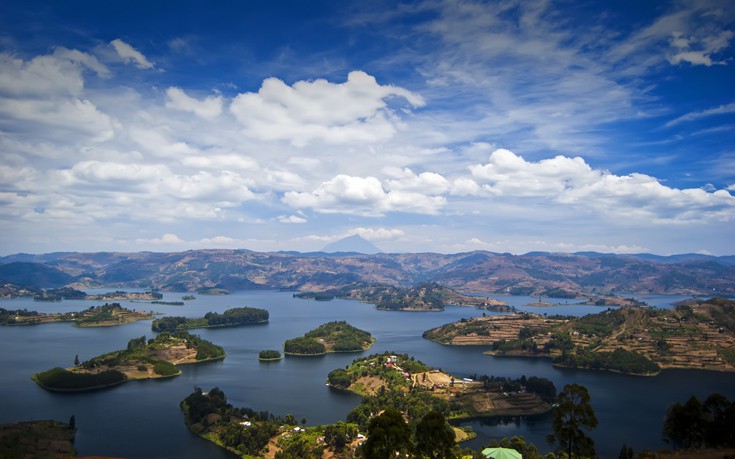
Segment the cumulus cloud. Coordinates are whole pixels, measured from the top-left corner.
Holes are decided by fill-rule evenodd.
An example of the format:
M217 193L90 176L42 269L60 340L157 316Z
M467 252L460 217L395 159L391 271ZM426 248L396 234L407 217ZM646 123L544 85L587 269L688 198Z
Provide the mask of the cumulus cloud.
M311 192L297 192L293 191L285 193L282 201L295 208L310 208L323 213L342 213L369 216L381 216L388 212L405 212L425 214L436 214L446 203L446 199L441 196L432 196L419 193L396 190L386 192L379 180L374 177L359 177L344 175L339 175L328 181L324 182Z
M144 55L130 45L119 39L113 39L110 43L119 57L126 63L132 63L142 69L152 69L155 65L147 59Z
M4 126L4 130L31 136L35 139L44 138L66 138L65 133L71 132L81 134L86 138L96 141L108 140L114 136L114 122L108 115L102 112L89 100L83 98L85 82L84 72L92 71L101 76L107 76L110 72L96 58L86 53L59 47L52 54L39 56L27 61L16 58L6 53L0 53L0 121Z
M400 190L434 195L441 194L448 190L450 185L446 178L440 174L433 172L423 172L419 174L414 173L411 169L407 168L399 169L393 168L385 171L394 178L390 179L386 181L386 188L389 190Z
M188 96L181 88L175 87L169 87L166 92L167 99L165 107L192 113L204 119L211 120L216 119L222 113L223 101L222 96L210 96L201 100Z
M623 176L614 175L606 171L592 169L583 159L560 156L531 163L507 150L499 149L491 154L488 163L470 166L471 174L480 185L480 193L488 196L529 198L534 197L562 204L580 206L609 215L624 216L634 219L647 219L659 222L692 222L713 219L723 221L735 220L735 198L724 190L709 192L702 189L678 189L665 186L655 178L644 174L635 173Z
M424 100L420 96L400 87L378 84L375 78L362 71L349 72L347 82L335 84L322 79L311 81L299 81L290 86L275 77L266 79L257 93L243 93L236 96L230 107L231 112L244 127L249 136L265 140L285 140L296 146L304 146L313 141L337 144L348 142L371 142L388 139L394 135L398 121L396 111L389 107L389 100L400 97L414 107L424 106Z

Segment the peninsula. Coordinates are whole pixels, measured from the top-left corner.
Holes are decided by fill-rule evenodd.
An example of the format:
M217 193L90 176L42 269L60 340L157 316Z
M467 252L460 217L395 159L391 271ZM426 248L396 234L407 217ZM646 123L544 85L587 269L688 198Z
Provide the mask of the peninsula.
M176 365L199 363L206 361L224 359L225 353L221 347L199 337L182 331L171 334L163 331L154 339L146 340L145 336L130 340L125 350L115 351L98 356L67 369L58 367L33 375L32 379L45 389L52 391L84 391L117 385L131 380L163 378L177 376L182 372Z
M118 303L105 304L101 306L93 306L83 311L64 313L40 313L36 311L18 310L7 310L0 308L0 325L31 325L60 322L73 322L76 327L90 327L113 326L125 324L141 320L147 320L153 318L154 312L131 310L123 307Z
M329 373L327 382L330 386L363 395L362 403L348 414L347 420L360 426L367 425L371 413L376 413L388 406L394 406L410 415L435 410L456 421L470 418L500 416L521 416L539 414L550 410L556 394L554 384L547 379L533 377L516 379L487 377L458 378L431 367L405 354L376 354L356 360L345 369L338 369Z
M298 298L319 300L323 301L335 298L352 299L375 304L377 309L389 311L440 311L449 305L476 307L482 309L500 312L511 312L513 308L503 301L491 298L465 295L437 283L432 282L419 284L414 287L405 288L388 285L349 285L341 288L317 292L306 292L296 293L292 296Z
M371 334L352 326L344 321L336 321L324 324L307 333L302 337L287 340L284 344L284 351L285 355L304 356L310 356L323 355L329 352L360 352L369 349L375 341Z
M163 331L171 331L201 328L228 327L267 323L269 319L269 312L264 309L248 307L226 309L223 313L209 312L201 318L189 318L177 316L170 316L153 320L151 327L152 331L158 332Z
M652 375L666 368L678 368L735 371L735 301L721 298L715 298L708 300L692 300L678 305L675 309L631 308L608 309L599 313L580 317L543 316L525 313L467 319L426 331L423 337L447 345L487 345L491 347L489 354L511 356L551 357L557 366L608 370L631 374Z

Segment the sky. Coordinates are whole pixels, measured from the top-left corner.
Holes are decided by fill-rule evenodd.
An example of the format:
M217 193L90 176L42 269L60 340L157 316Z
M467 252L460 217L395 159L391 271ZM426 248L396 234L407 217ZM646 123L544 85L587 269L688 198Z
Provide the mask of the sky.
M0 1L0 254L70 251L177 251L206 248L313 251L355 233L387 252L574 252L735 254L735 4L732 0L684 1L503 0L351 1L46 1Z

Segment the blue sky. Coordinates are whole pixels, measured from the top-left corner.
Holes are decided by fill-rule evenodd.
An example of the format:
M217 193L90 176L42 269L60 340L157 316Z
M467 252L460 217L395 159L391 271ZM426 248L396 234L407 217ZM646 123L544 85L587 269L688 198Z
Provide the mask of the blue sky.
M735 4L731 1L434 1L418 2L203 2L199 1L107 2L2 2L0 10L0 252L186 250L200 248L312 251L343 237L357 233L387 252L456 252L478 250L519 253L537 250L568 253L573 251L735 254Z

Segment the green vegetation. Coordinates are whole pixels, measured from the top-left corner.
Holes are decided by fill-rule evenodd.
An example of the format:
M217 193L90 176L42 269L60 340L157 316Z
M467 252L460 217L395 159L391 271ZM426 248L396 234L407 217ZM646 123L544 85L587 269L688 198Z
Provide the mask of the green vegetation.
M558 405L553 413L552 422L553 434L548 437L549 442L556 443L558 452L566 454L568 458L579 457L596 457L594 442L584 431L589 431L597 427L598 421L590 402L590 397L586 387L575 384L567 384L558 397Z
M46 371L35 374L32 378L38 384L45 389L55 391L77 391L112 386L126 382L127 376L123 373L117 370L107 370L97 373L82 373L72 372L62 368L57 367Z
M319 301L330 301L335 298L335 294L324 292L303 292L299 293L292 294L294 298L305 299L313 299Z
M0 425L0 456L4 459L15 459L36 458L57 459L77 457L77 453L74 447L75 427L72 423L75 417L71 417L69 424L51 420L24 422Z
M201 328L238 326L265 323L269 320L269 312L264 309L248 307L226 309L223 313L209 312L202 318L190 318L175 316L171 316L153 320L151 327L153 332L183 330Z
M151 318L153 314L148 312L134 311L124 308L118 303L108 303L97 307L93 306L85 310L77 312L57 313L52 314L40 313L36 311L20 310L7 310L0 308L0 325L29 325L59 322L74 322L76 326L83 327L118 325Z
M330 352L359 352L370 348L374 341L370 333L356 328L343 321L336 321L320 325L319 327L306 333L303 337L287 340L284 344L284 353L292 355L320 355Z
M578 348L575 353L566 353L553 359L554 364L566 367L597 369L615 371L628 374L639 375L654 375L660 373L660 366L635 351L629 351L621 348L617 348L612 352L592 352L588 350Z
M182 372L172 362L187 363L224 358L225 354L222 348L195 335L191 335L183 330L173 334L162 332L154 339L147 341L145 336L129 340L126 349L103 354L78 364L72 369L54 368L34 375L32 379L45 389L65 391L81 391L118 384L134 379L167 377L176 376Z
M64 287L62 288L44 290L33 296L33 301L53 301L70 300L85 299L87 296L85 292L74 289L70 287Z
M262 350L259 354L259 360L279 360L283 357L282 356L280 352L276 350Z
M679 401L669 407L664 423L663 430L664 436L669 439L675 448L681 448L692 449L693 455L697 455L695 450L701 448L710 448L735 447L735 401L731 402L724 396L714 392L702 403L693 395L683 406Z
M313 338L300 337L288 340L284 344L284 352L288 355L322 355L326 353L326 346Z
M157 301L151 301L151 304L166 305L179 306L183 306L185 303L182 301L161 301L155 300Z

